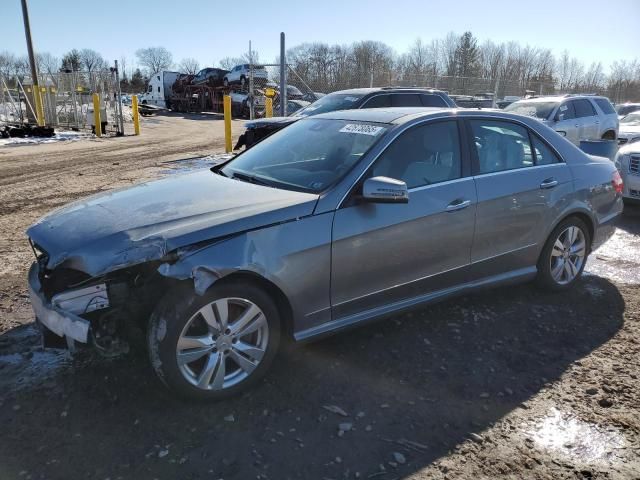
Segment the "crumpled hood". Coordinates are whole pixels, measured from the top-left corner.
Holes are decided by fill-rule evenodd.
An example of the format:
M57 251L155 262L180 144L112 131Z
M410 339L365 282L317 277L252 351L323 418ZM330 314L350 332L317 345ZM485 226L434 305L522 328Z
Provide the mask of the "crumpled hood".
M53 268L61 263L94 276L126 266L161 258L176 248L310 215L318 199L316 195L271 188L226 178L205 169L191 174L179 175L123 189L106 192L72 203L45 216L27 230L28 236L49 255L48 268Z

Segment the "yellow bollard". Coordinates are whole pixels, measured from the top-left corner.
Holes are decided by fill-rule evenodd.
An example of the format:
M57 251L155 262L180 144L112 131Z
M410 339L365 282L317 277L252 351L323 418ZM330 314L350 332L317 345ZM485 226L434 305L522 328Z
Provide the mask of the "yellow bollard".
M36 118L38 126L45 126L45 120L42 95L40 87L37 84L33 86L33 91L36 109Z
M225 141L225 149L226 153L232 153L231 124L231 99L230 95L224 95L223 100L224 121Z
M273 103L272 98L268 97L265 100L265 117L270 119L273 115Z
M140 135L139 111L138 108L138 99L137 95L133 95L135 96L132 96L132 110L134 129L134 134L136 135Z
M100 98L98 93L93 93L93 100L95 133L97 137L101 137L102 133L101 121L100 114Z

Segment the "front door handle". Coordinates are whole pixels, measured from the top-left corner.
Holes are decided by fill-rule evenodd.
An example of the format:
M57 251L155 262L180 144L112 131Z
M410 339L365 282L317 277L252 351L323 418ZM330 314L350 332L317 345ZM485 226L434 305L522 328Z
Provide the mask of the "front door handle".
M543 189L549 189L554 187L558 185L558 181L552 178L550 178L545 180L540 184L540 188Z
M471 201L469 200L465 200L457 199L459 200L455 200L449 204L446 208L446 212L451 212L461 210L468 207L471 203Z

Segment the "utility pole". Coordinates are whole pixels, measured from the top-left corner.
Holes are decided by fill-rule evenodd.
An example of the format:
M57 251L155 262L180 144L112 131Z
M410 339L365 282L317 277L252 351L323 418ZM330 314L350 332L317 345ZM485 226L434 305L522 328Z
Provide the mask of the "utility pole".
M21 0L25 33L32 79L32 85L36 108L36 118L39 126L43 126L45 125L42 99L39 84L37 66L34 53L31 34L27 0Z
M280 37L280 115L284 117L287 113L286 105L287 99L287 89L286 91L287 83L286 78L287 68L285 54L285 36L284 32L281 32Z

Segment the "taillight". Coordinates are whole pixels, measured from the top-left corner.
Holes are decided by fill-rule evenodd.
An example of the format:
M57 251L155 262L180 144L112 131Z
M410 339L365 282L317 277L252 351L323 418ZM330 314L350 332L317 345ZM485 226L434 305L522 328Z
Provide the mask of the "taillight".
M616 193L622 194L623 192L624 183L618 170L617 170L613 173L612 178L612 184Z

